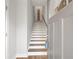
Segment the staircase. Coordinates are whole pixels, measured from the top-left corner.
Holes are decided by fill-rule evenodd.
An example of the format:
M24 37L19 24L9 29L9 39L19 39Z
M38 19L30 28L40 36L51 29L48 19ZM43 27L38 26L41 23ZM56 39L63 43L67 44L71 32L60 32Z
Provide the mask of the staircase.
M28 55L34 57L34 55L36 59L36 56L43 56L43 59L45 55L46 57L47 55L47 50L46 46L47 34L47 29L45 23L42 21L38 21L40 22L35 22L33 26L32 35L32 39L31 37L28 49ZM45 58L46 59L48 57ZM31 59L31 58L30 57L30 59ZM37 59L38 59L38 58L37 57Z

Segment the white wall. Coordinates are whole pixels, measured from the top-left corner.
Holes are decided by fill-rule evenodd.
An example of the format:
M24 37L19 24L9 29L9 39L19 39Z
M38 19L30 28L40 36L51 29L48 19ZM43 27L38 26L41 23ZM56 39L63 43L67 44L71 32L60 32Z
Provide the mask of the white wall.
M50 1L47 1L47 3L44 7L43 13L44 11L44 17L47 24L48 25L49 13L49 6L50 2L49 4Z
M15 23L15 13L16 15L15 10L15 0L7 0L6 4L8 8L7 7L6 16L6 59L15 59L16 51L16 36Z
M63 55L64 57L62 58L67 59L73 59L73 39L72 41L73 37L73 21L70 20L73 19L73 16L68 16L70 17L66 18L65 19L63 22L63 29L64 27L63 31L64 31L63 37L64 35L63 40L64 38L63 42L63 46L65 46L63 49L64 53L63 51Z
M34 20L33 15L33 9L31 0L16 0L16 54L17 58L18 56L22 57L20 56L26 56L27 58L27 54L28 50L27 51L28 47L29 41L31 38L32 27L33 23L33 18Z
M28 0L27 3L28 1L27 6L27 41L28 39L27 43L29 47L29 42L31 38L32 31L33 23L35 18L33 17L35 17L34 14L34 8L32 4L32 0Z
M33 6L43 6L47 4L47 0L32 0L33 4Z
M44 8L44 17L47 24L48 22L48 11L47 7L48 9L47 4Z
M33 19L33 12L34 10L33 9L31 0L6 0L6 4L8 7L7 11L6 12L6 59L15 59L16 55L17 57L21 57L26 56L27 58L27 50L28 52L27 48L28 44L27 42L30 40L31 36L32 26L34 17Z
M16 0L16 56L21 55L21 56L26 54L27 56L27 0Z
M6 50L4 49L6 48L5 45L6 47L5 40L6 42L5 37L5 25L6 27L5 22L5 0L0 0L0 56L1 54L0 59L5 59L6 55L5 54ZM6 59L7 59L7 58L6 57Z
M67 6L60 12L54 16L49 20L48 29L48 48L49 46L48 51L48 58L50 59L54 58L52 59L73 59L73 3L72 2Z
M59 4L61 0L50 0L49 3L49 18L53 16L55 13L55 9Z

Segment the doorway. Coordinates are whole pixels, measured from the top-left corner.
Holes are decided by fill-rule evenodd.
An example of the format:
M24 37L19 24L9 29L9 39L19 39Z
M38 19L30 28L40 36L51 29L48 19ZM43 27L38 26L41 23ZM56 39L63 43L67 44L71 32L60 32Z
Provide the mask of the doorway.
M40 9L38 9L37 12L37 21L40 21Z

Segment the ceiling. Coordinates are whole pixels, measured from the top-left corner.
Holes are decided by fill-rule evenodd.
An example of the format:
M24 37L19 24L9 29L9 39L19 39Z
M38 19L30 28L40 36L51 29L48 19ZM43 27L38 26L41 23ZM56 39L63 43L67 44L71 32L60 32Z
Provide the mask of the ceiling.
M32 0L33 5L36 6L43 6L47 4L47 0Z

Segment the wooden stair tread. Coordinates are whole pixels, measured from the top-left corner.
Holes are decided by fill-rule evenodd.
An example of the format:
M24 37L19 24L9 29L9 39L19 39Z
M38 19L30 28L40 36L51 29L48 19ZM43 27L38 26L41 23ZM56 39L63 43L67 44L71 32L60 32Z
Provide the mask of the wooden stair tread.
M27 51L31 52L32 51L34 52L37 51L35 52L40 51L47 51L46 47L45 49L30 49Z
M42 55L38 56L29 56L28 59L48 59L48 56L46 55Z
M30 44L30 46L45 46L45 44Z
M45 42L47 40L30 40L33 41L44 41Z

